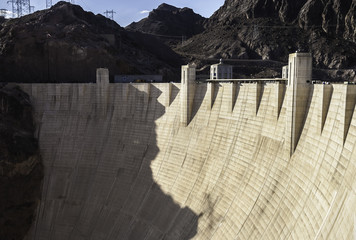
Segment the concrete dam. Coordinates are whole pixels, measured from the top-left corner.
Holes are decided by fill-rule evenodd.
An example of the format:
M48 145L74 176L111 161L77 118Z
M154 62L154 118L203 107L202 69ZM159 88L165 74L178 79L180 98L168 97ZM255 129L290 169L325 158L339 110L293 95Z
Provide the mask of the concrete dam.
M36 214L36 219L26 239L34 240L63 239L87 240L110 239L281 239L354 239L356 235L356 119L355 111L356 85L346 84L310 84L309 58L301 54L291 54L288 81L262 81L258 82L238 81L194 83L195 67L190 65L182 67L182 83L151 83L113 84L106 81L105 73L99 74L97 84L20 84L21 88L31 96L45 172L41 201Z

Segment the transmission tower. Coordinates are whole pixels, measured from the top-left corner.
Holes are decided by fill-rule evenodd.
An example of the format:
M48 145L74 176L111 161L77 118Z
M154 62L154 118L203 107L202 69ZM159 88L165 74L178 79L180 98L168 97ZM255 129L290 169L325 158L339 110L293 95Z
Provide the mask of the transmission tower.
M107 10L104 12L104 13L106 17L112 20L114 20L114 14L115 14L117 13L112 10L111 11Z
M30 4L30 0L10 0L6 2L12 4L12 9L13 17L20 17L25 15L31 13L31 6L33 10L35 8Z
M52 7L52 0L46 0L46 8L48 8Z

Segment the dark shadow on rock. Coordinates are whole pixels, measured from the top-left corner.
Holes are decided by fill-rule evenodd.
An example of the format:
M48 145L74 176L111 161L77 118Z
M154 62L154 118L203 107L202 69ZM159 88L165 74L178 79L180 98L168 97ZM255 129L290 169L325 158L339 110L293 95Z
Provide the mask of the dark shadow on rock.
M5 240L9 239L23 239L29 230L34 219L35 212L41 195L41 186L43 175L43 168L39 151L37 139L34 138L34 126L32 116L32 108L27 94L26 94L17 87L1 86L0 91L0 189L0 238Z

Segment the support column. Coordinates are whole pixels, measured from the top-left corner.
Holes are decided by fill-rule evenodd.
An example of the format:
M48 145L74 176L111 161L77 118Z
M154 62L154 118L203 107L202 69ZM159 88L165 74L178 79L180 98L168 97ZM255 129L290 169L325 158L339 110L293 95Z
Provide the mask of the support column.
M262 96L262 92L263 88L262 83L258 82L256 85L256 89L255 104L256 102L255 110L255 114L257 115L259 108L259 107L261 103Z
M231 82L230 85L230 94L229 99L230 97L229 102L229 111L232 112L233 112L233 110L235 105L237 94L237 84L233 82Z
M207 94L208 100L207 98L208 102L208 110L211 110L213 106L214 96L215 91L214 86L215 86L213 82L208 82L207 85Z
M181 121L182 125L187 126L191 120L191 117L193 104L195 89L196 72L196 68L195 64L190 64L182 66L181 71Z
M97 88L96 92L97 98L97 102L98 106L100 109L104 114L106 113L107 105L108 94L109 86L109 70L106 68L98 68L96 71L96 80Z
M144 102L145 106L149 107L148 106L149 100L151 92L151 84L149 83L144 83L143 85L143 89L141 90L145 93L144 96Z
M302 132L305 120L307 107L310 91L310 83L312 79L312 57L310 53L294 53L289 55L288 82L288 91L286 122L286 142L288 149L289 147L290 156L293 154L297 145Z
M278 120L281 110L285 93L285 89L286 85L279 82L277 84L276 82L275 93L276 100L275 105L276 103L275 110L275 115L277 120Z
M346 85L345 88L345 99L343 99L344 103L344 113L343 132L343 144L344 144L350 127L355 107L356 99L356 86L354 85Z
M165 107L169 108L167 107L169 107L171 103L172 88L172 84L171 82L166 85L167 87L165 94Z
M325 84L321 85L322 89L321 88L322 93L321 100L321 114L320 130L320 134L322 133L325 123L331 100L333 89L332 85L326 85Z
M106 68L98 68L96 71L96 83L99 84L109 84L109 70Z

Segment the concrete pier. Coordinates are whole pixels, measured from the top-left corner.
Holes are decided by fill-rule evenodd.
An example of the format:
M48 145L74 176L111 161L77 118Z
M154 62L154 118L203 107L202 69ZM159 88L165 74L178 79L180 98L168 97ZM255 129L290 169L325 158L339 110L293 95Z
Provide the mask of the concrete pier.
M191 119L195 90L196 70L195 64L192 64L188 65L182 66L181 73L181 92L182 90L181 99L181 122L183 126L187 126L189 123Z
M307 104L309 99L311 87L312 73L312 57L310 53L295 53L289 55L289 63L288 84L287 86L289 93L287 100L286 137L286 141L290 143L289 150L290 148L290 155L293 154L297 145L302 131L306 116L307 112Z

